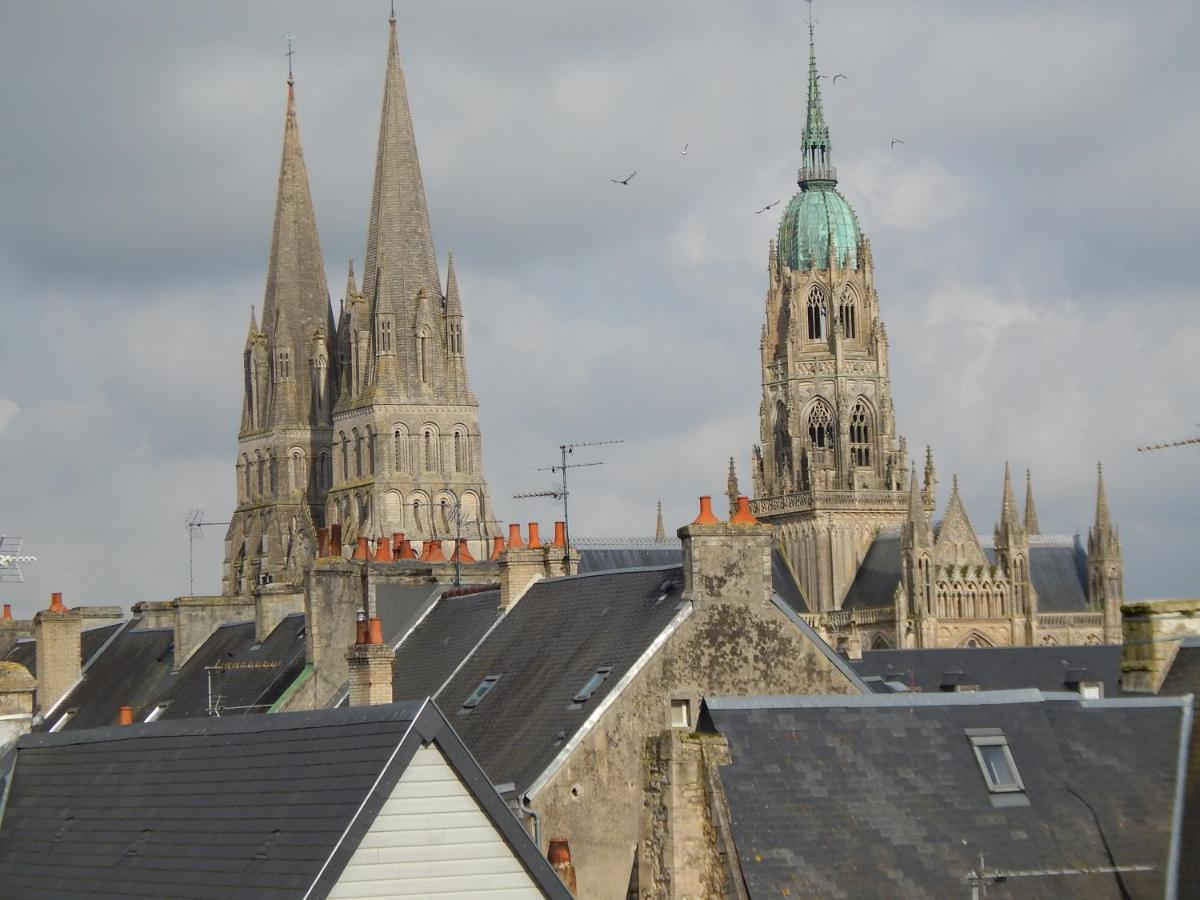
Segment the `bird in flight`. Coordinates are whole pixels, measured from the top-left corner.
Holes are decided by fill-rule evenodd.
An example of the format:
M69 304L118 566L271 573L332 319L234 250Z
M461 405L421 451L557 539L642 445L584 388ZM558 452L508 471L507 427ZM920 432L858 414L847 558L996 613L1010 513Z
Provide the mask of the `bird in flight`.
M676 152L683 156L686 156L688 152L689 143L685 143L682 149L677 150Z
M629 175L624 179L615 179L609 178L614 183L623 185L628 186L630 182L637 173L636 169Z
M838 73L833 76L832 82L834 85L839 78L844 79L848 77L843 74Z
M893 151L896 144L905 144L904 140L898 139L891 139L891 148Z
M758 210L757 210L755 214L760 214L770 209L779 204L782 200L777 200L771 203L770 203Z

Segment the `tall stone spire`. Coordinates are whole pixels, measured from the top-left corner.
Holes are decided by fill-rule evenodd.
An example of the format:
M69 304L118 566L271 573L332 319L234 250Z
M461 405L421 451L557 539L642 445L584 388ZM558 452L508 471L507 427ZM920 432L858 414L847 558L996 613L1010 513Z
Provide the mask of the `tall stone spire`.
M1119 642L1121 638L1121 604L1123 600L1123 560L1119 537L1112 523L1103 476L1102 466L1097 464L1098 481L1095 522L1088 535L1088 595L1090 606L1104 612L1105 641L1109 643Z
M396 22L393 16L389 21L389 42L363 280L363 293L374 315L382 309L394 313L405 327L411 324L417 291L424 288L429 298L441 297L441 287L433 244L432 233L404 77L400 62L396 32Z
M1026 496L1025 501L1024 524L1025 530L1027 535L1036 535L1040 534L1040 528L1035 505L1031 479L1031 473L1029 469L1026 470Z
M1006 460L1002 496L1002 505L1000 522L996 530L996 547L1009 543L1011 539L1021 540L1024 536L1024 529L1018 511L1012 486L1009 466Z
M734 458L730 456L727 480L727 496L729 504L729 516L732 517L735 513L737 509L737 499L739 495L739 486L735 466Z
M655 537L655 542L665 542L666 536L663 518L661 499L657 504L656 530Z
M923 497L919 484L915 464L911 473L907 520L902 530L906 545L910 547L932 547L932 535L928 520L925 514Z
M809 21L809 58L806 120L803 135L802 164L798 174L798 183L803 190L812 184L832 186L836 183L836 171L832 164L829 128L825 120L821 98L812 22Z
M1103 476L1102 464L1097 463L1097 492L1096 509L1094 531L1098 534L1112 532L1111 518L1108 504Z

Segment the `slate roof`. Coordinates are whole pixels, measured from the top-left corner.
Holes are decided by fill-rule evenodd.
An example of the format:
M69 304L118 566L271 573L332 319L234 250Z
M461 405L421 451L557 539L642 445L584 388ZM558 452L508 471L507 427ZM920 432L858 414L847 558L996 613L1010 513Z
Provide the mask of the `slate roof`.
M243 896L274 898L327 895L420 744L434 739L493 823L549 897L569 896L433 704L412 703L245 718L216 718L27 736L18 742L11 786L0 825L0 897L101 896L216 897Z
M86 664L114 633L129 623L122 622L86 629L81 632L81 665ZM32 639L22 639L17 642L3 658L7 661L16 662L24 666L36 678L36 642Z
M514 783L519 793L524 793L680 612L683 580L679 566L639 569L548 579L537 582L497 624L435 698L494 783ZM411 654L436 652L427 642L441 640L433 628L419 639L416 633L398 649L398 666ZM607 666L613 670L583 704L572 700L598 668ZM473 710L463 710L462 703L491 674L501 678ZM412 692L398 679L402 697Z
M222 716L265 713L299 675L305 664L305 626L303 613L285 617L259 646L255 641L255 626L254 622L234 623L218 627L181 667L166 690L156 698L154 702L167 704L161 719L199 718L208 716L209 682L207 667L220 665L229 667L212 675L213 695L218 697Z
M439 689L499 618L499 590L490 590L465 595L442 597L434 606L398 650L393 666L393 697L408 698L436 695Z
M1180 896L1193 896L1200 892L1200 728L1193 727L1189 751L1187 785L1185 794L1180 866ZM1200 694L1200 638L1190 637L1183 639L1159 691L1159 696Z
M1032 688L1053 692L1075 690L1067 681L1099 681L1103 683L1105 697L1120 695L1121 645L1082 646L1060 646L875 650L864 651L861 660L850 660L849 664L863 677L879 676L886 682L898 682L912 689L927 692L938 692L954 685L977 685L981 691Z
M789 896L945 898L971 895L967 879L983 853L987 869L1012 871L1150 864L1154 871L1122 874L1128 897L1169 896L1175 863L1171 840L1179 822L1177 795L1191 719L1191 700L1172 699L1082 701L1070 695L1015 691L995 693L834 697L720 698L706 700L702 725L716 728L729 742L732 763L717 770L730 809L732 834L746 887L753 898ZM1024 785L1028 805L996 804L989 792L966 731L970 729L1001 729ZM987 897L1101 898L1122 896L1116 875L1091 875L1013 878L987 887Z
M445 584L392 584L380 583L375 586L375 615L380 618L385 642L393 643L405 634L447 589Z
M1087 555L1077 536L1038 535L1030 537L1030 576L1038 597L1039 611L1051 613L1087 611ZM901 574L900 536L897 530L885 530L880 533L871 544L845 597L842 609L873 608L890 605ZM996 559L991 537L978 536L988 562L994 565Z

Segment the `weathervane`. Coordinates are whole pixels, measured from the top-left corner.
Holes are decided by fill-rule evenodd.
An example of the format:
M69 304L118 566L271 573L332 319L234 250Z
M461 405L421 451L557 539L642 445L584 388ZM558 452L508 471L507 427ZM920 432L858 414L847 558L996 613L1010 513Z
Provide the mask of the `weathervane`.
M0 535L0 583L23 583L24 579L20 564L24 562L37 562L36 557L28 555L21 555L24 538Z
M292 63L295 52L294 47L294 35L287 33L286 38L288 45L288 50L285 55L288 57L288 85L294 84Z

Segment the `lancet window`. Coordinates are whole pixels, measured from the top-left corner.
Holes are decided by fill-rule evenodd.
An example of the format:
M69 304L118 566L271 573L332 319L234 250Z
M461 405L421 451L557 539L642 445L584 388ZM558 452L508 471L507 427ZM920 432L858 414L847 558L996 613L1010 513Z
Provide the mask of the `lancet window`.
M809 438L811 445L814 449L829 449L833 447L834 437L831 408L823 401L818 401L810 412L808 420Z
M871 414L865 403L860 399L855 404L851 412L849 429L851 464L857 467L871 466Z
M819 285L813 285L808 292L807 301L807 335L810 340L820 340L826 335L826 302L825 293Z
M839 303L838 314L843 336L847 339L853 339L857 337L857 296L851 285L846 285L843 289Z

